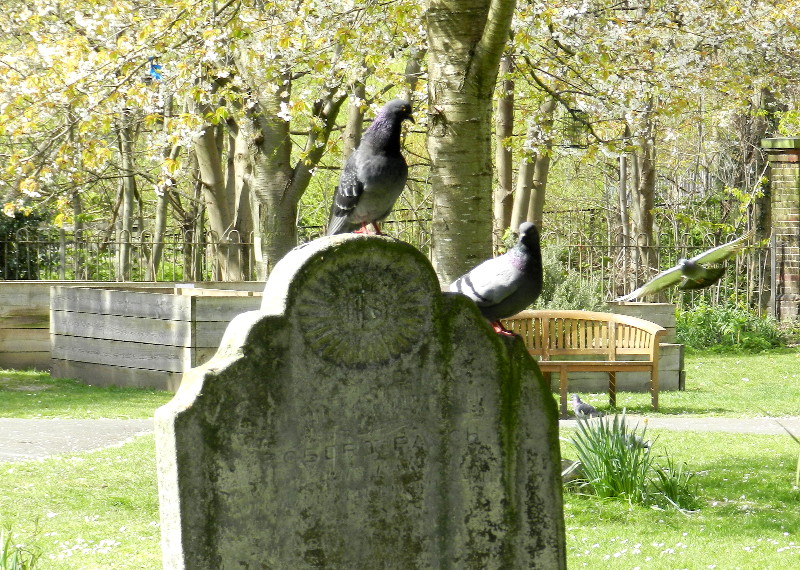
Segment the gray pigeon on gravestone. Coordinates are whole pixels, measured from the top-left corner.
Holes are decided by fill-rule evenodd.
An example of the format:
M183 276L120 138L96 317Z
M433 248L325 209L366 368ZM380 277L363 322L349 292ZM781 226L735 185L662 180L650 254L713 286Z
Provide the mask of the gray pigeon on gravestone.
M572 394L572 400L573 410L577 418L589 418L602 417L603 413L597 410L596 408L589 404L582 402L577 394Z
M519 239L515 246L503 255L483 262L450 284L449 290L463 294L475 301L483 316L491 322L496 332L511 335L500 323L500 319L507 318L525 309L537 299L542 290L542 262L539 232L535 225L529 222L523 222L519 228Z
M408 172L407 164L400 151L401 124L405 120L413 121L410 103L402 100L392 100L384 106L364 133L358 147L348 158L341 173L339 183L334 194L327 231L327 236L349 232L366 233L366 225L372 224L377 234L381 233L378 222L388 216L405 186Z
M646 283L629 294L616 298L615 301L631 301L637 298L656 293L668 287L680 282L679 289L685 290L702 289L715 283L724 275L725 267L721 263L737 254L754 235L754 231L752 230L742 237L711 249L689 259L680 258L677 265L660 273ZM718 265L706 266L709 264L716 264Z

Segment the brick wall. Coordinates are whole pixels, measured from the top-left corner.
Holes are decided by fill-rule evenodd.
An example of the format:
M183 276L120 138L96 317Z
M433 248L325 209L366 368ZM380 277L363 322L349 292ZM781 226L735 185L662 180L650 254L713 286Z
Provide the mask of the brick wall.
M772 225L774 245L775 289L774 305L777 318L781 320L797 319L800 314L800 138L796 139L766 139L761 143L768 153L770 170Z

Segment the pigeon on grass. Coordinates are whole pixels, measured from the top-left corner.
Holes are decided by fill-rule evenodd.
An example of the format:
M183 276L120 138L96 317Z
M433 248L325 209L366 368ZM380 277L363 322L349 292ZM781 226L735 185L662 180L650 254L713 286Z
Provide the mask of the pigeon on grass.
M572 394L572 400L573 410L577 418L585 419L588 418L602 417L603 413L598 410L590 404L582 402L577 394Z
M502 326L500 319L507 318L528 307L538 298L542 288L542 263L539 232L535 225L525 221L519 228L519 239L515 246L503 255L485 261L454 281L449 287L450 291L464 294L475 302L483 316L491 322L495 331L502 334L514 335Z
M350 232L367 233L367 225L372 223L376 234L381 234L378 222L388 216L405 186L408 172L407 164L400 151L401 124L406 120L414 122L411 112L411 104L402 100L392 100L384 106L364 133L359 146L347 159L334 194L327 231L327 236Z
M723 262L739 253L754 234L753 229L743 236L737 239L706 251L689 259L680 258L677 265L660 273L646 283L629 294L616 298L615 301L631 301L637 298L656 293L680 282L679 289L684 290L702 289L714 284L721 278L725 271L725 266Z

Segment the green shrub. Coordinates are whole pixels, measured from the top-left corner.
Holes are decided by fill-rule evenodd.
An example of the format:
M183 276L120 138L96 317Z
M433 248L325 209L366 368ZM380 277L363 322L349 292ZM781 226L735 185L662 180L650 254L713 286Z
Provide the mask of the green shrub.
M678 342L695 349L708 349L721 351L730 350L739 350L755 352L784 345L784 338L776 321L769 317L761 317L753 313L741 304L709 305L702 302L691 308L678 311L676 317L676 331Z
M543 283L542 292L536 303L536 308L560 310L570 309L579 310L596 310L603 305L603 295L601 281L594 277L584 277L577 271L567 265L567 248L550 244L542 247L543 269Z
M590 491L603 498L620 497L632 503L642 504L647 502L647 483L653 460L648 446L638 443L644 441L646 427L639 435L636 428L630 430L625 422L625 416L614 415L612 420L609 416L590 420L579 419L576 432L572 440Z
M32 570L36 567L41 554L38 548L22 545L14 544L12 534L10 528L0 529L0 570Z
M671 456L664 455L664 465L658 464L654 465L654 471L655 477L650 478L654 493L651 495L655 503L663 507L671 506L681 510L693 511L699 509L700 503L698 496L698 485L694 479L695 473L685 469L686 463L677 464Z
M685 464L678 464L666 453L662 458L663 464L656 463L652 450L652 444L645 439L646 427L639 432L637 426L632 429L627 426L624 414L589 420L579 419L576 432L572 439L572 443L577 453L584 479L583 488L602 498L620 498L636 504L657 505L666 508L672 507L683 510L695 510L699 507L698 488L694 478L695 474L685 469Z

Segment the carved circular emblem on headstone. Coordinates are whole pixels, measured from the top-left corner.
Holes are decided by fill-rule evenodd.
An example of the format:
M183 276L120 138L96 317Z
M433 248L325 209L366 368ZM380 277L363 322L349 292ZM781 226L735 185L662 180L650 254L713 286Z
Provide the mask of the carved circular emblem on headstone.
M386 257L370 259L362 256L346 255L330 259L316 267L295 298L293 314L309 347L322 359L346 367L360 368L371 365L383 364L415 349L429 333L432 314L432 298L427 279L420 274L418 267L405 260L401 263Z

